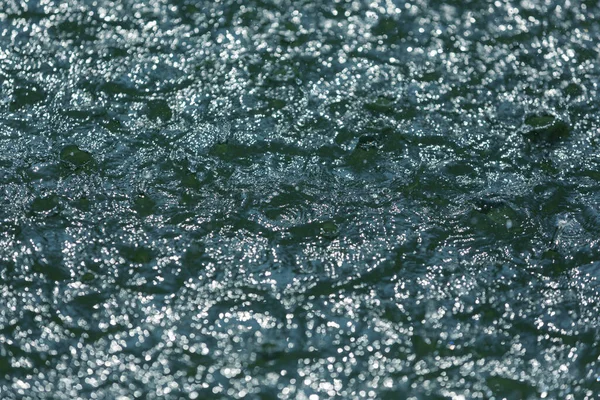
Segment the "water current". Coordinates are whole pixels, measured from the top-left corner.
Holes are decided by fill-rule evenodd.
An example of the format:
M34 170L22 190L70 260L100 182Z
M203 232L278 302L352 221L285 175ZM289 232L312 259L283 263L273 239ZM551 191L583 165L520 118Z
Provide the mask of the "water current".
M597 1L513 0L432 1L150 0L0 0L0 399L21 399L597 399L600 392L600 96L600 5Z

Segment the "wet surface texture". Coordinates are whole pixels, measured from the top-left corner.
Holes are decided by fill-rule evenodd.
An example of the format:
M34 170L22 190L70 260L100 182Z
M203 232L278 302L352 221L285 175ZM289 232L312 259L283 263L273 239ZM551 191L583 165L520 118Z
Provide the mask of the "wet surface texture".
M0 391L3 399L229 398L276 399L476 399L593 398L600 390L600 141L598 98L600 14L597 2L523 1L412 2L390 1L338 1L325 5L312 1L29 1L5 0L0 12Z

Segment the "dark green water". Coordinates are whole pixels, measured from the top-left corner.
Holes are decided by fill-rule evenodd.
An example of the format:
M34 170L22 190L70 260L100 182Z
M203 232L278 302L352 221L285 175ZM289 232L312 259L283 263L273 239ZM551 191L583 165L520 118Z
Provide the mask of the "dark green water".
M600 390L600 96L600 8L596 1L334 1L206 1L2 0L0 16L0 399L363 399L596 399Z

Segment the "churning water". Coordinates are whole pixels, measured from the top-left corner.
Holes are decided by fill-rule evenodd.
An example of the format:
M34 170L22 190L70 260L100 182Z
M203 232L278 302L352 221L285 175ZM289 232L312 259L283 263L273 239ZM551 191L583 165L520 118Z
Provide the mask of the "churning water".
M0 1L0 397L4 399L365 399L592 399L600 393L600 96L600 7L596 1L416 1L168 0L4 0Z

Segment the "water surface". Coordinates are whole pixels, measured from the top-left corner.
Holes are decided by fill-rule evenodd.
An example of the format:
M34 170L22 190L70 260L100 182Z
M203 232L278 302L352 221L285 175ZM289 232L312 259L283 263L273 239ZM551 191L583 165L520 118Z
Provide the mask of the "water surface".
M0 391L3 399L249 398L254 399L481 399L594 398L600 390L600 254L599 5L592 1L336 1L323 5L313 1L204 1L5 0L0 11Z

